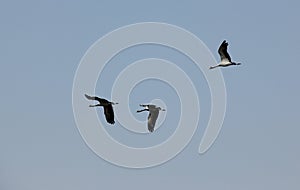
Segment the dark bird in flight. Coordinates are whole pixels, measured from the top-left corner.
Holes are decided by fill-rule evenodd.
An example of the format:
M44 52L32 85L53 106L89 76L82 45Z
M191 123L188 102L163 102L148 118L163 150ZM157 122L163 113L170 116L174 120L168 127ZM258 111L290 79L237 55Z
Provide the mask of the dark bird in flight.
M86 94L85 93L85 97L89 100L94 100L100 102L97 104L93 105L89 105L89 107L95 107L100 106L104 107L104 114L107 122L111 124L114 124L115 123L114 118L114 113L112 105L119 104L117 103L111 102L105 99L100 98L95 96L90 96Z
M219 67L227 67L233 65L241 65L241 63L236 63L232 61L231 62L231 58L228 52L227 51L228 44L225 39L220 46L218 50L218 52L220 56L221 60L219 64L215 66L211 66L210 69L213 69Z
M164 111L166 110L159 107L156 107L156 105L141 105L143 104L139 105L142 107L146 107L145 109L141 110L137 110L138 114L139 112L148 111L149 111L148 120L148 129L151 133L152 132L154 131L154 127L159 114L159 111Z

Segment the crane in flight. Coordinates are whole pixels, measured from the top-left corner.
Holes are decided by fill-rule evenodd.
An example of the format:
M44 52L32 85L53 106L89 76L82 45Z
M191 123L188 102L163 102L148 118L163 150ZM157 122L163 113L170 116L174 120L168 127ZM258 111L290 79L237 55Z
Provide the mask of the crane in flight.
M233 65L241 65L241 63L236 63L232 61L231 62L231 58L228 52L227 51L228 44L225 39L220 46L218 50L218 52L220 56L221 60L219 64L215 66L212 66L208 69L213 69L219 67L227 67Z
M112 105L119 104L117 103L111 102L105 99L94 96L90 96L86 94L85 93L85 97L89 100L94 100L100 102L97 104L93 105L89 105L89 107L93 107L102 106L104 109L104 113L106 120L109 124L113 124L115 123L114 118L114 113Z
M149 132L153 132L154 130L155 124L159 114L159 111L165 111L165 109L163 109L154 105L148 104L150 105L144 105L142 104L139 106L144 107L145 107L145 109L139 110L136 111L139 113L145 111L149 111L148 120L148 128Z

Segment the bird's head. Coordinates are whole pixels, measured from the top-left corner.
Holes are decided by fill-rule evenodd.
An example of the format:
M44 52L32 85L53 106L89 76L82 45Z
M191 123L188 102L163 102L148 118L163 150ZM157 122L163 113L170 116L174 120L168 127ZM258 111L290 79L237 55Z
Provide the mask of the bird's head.
M235 63L235 65L241 65L241 63Z
M120 104L118 102L111 102L112 105Z
M161 111L167 111L165 109L159 107L157 108Z

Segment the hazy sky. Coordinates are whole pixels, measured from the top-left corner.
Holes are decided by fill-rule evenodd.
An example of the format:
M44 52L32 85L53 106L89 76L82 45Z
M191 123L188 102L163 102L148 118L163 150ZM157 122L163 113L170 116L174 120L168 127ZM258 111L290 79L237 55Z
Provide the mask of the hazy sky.
M187 1L180 3L173 1L79 1L12 1L0 2L1 35L0 39L1 61L0 78L1 90L0 151L0 188L4 190L54 190L79 190L86 189L93 190L107 188L138 189L173 188L173 189L196 188L211 190L227 189L260 190L270 189L277 190L287 189L291 190L300 188L300 137L300 110L299 68L300 50L299 1L209 1L205 2ZM185 57L179 53L168 48L155 45L147 45L128 49L113 59L107 66L97 85L96 94L109 98L114 78L126 66L136 60L151 57L163 58L175 62L188 73L197 86L197 90L200 95L201 113L199 126L190 144L177 157L162 165L148 169L128 169L115 166L103 160L90 150L81 137L75 123L72 110L72 86L76 70L82 57L90 46L101 37L113 30L125 25L147 21L163 22L176 25L190 31L203 41L218 60L217 48L224 39L228 40L232 59L243 62L240 67L222 69L227 91L227 111L222 130L216 141L209 151L203 155L198 155L198 148L210 111L209 90L201 72L195 70ZM131 95L130 109L134 112L140 103L147 102L158 97L164 99L170 111L162 128L151 136L147 135L136 137L116 124L116 128L107 125L108 132L120 141L132 146L148 146L163 141L174 131L178 118L179 101L174 90L169 86L158 81L145 81L137 86ZM142 121L148 116L142 113L136 117ZM156 88L156 92L148 93L148 88ZM99 109L99 118L103 120L102 109ZM102 84L103 79L108 83Z

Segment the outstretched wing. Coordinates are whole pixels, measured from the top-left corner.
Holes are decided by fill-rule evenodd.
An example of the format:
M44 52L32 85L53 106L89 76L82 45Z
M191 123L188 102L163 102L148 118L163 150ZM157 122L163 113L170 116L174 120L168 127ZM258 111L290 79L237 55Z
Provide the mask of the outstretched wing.
M148 130L151 132L155 131L154 130L155 124L158 117L159 111L158 109L154 109L156 110L151 110L149 111L148 120Z
M227 48L228 44L225 39L220 46L218 50L218 52L221 58L221 61L228 60L230 62L231 62L231 58L228 52L227 53Z
M100 103L108 103L108 101L104 99L94 96L90 96L86 94L85 93L85 97L90 100L95 100L99 102Z
M114 124L115 123L114 118L114 113L113 108L111 104L104 106L104 114L107 122L111 124Z

